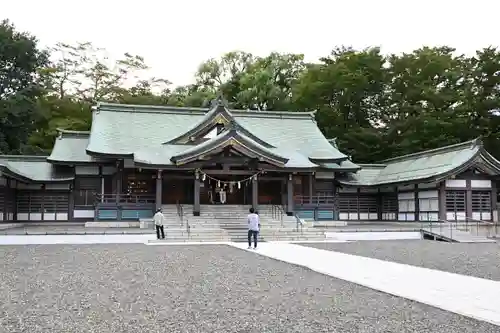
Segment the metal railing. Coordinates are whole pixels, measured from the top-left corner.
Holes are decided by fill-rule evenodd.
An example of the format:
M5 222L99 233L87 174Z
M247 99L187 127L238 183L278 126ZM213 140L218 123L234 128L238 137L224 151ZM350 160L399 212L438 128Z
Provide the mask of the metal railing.
M179 217L181 226L185 223L183 223L184 215L183 208L179 201L176 202L177 213Z
M299 232L299 230L302 235L303 231L303 222L297 214L294 214L294 215L296 222L296 231Z
M104 194L96 193L95 197L97 203L109 203L132 204L154 204L156 200L155 195L145 195L123 194Z
M278 205L272 205L271 208L272 218L281 222L281 227L285 226L284 225L284 217L285 213L282 206Z
M470 217L466 217L465 221L461 223L457 223L457 229L463 231L469 232L478 236L484 236L488 238L497 237L498 233L498 223L490 221L486 221Z
M294 203L298 205L306 205L311 204L315 205L326 204L331 204L336 205L338 198L335 196L319 195L309 196L301 195L297 195L295 196L294 197Z
M440 220L442 219L432 220L427 215L428 221L420 221L422 231L427 228L431 233L435 232L447 238L453 239L454 232L467 232L476 236L482 236L488 238L498 238L498 223L489 221L485 221L469 217L465 217L464 220Z

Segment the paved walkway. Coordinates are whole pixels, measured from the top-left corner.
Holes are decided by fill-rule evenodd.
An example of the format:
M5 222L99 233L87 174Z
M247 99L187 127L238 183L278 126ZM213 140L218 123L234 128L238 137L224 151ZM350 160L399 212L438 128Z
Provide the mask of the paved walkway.
M278 260L303 266L315 271L397 296L413 300L476 319L485 321L500 326L500 282L396 263L330 251L316 249L293 244L275 243L264 243L259 245L259 249L255 252ZM246 250L246 244L232 243L232 246Z

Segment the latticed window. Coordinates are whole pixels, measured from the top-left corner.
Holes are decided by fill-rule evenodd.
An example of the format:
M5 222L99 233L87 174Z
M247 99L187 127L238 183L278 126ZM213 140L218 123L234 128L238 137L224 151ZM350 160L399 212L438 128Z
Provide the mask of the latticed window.
M382 197L382 212L391 213L396 213L398 210L398 199L396 194L390 195L385 195L385 193Z
M452 191L446 191L446 211L449 212L465 212L466 210L466 192L464 191L456 191L450 190Z
M50 213L63 212L68 211L69 203L69 198L68 193L46 193L45 198L44 207L44 211L48 213Z
M378 209L377 204L377 200L376 196L372 195L370 196L366 195L360 195L358 199L359 201L359 209L360 213L377 213Z
M339 206L339 211L344 213L357 213L358 211L358 199L357 194L348 194L340 193L339 196L338 200Z
M491 192L489 191L473 191L472 194L472 211L476 212L487 211L487 212L491 211Z

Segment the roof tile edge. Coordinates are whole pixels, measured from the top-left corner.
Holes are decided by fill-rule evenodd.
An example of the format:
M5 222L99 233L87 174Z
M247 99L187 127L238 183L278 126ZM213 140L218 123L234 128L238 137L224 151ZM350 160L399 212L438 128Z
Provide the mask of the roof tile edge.
M467 147L471 149L478 146L482 146L482 142L480 138L475 139L455 144L418 152L394 157L380 161L381 162L376 164L388 164L396 162L402 160L420 157L424 155L433 154L439 153L445 151L463 149Z
M178 114L186 114L187 111L190 114L203 115L209 112L210 108L190 107L177 107L173 106L151 105L121 104L117 103L98 102L94 110L96 112L104 111L115 112L151 113ZM315 111L306 112L284 111L264 111L233 109L227 109L236 116L244 116L276 117L289 119L306 118L315 119Z

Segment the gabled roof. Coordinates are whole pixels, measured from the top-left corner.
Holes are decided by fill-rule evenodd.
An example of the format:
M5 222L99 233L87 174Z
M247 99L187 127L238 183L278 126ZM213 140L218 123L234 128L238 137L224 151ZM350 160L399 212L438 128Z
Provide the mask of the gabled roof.
M10 177L23 182L66 182L74 179L73 173L68 170L65 172L62 170L56 170L55 166L47 162L47 156L34 156L12 155L0 155L0 168L3 173Z
M380 164L370 165L361 165L362 169L355 174L351 174L343 179L339 179L340 183L353 186L377 186L404 183L439 181L460 173L472 167L475 167L488 174L493 175L500 175L500 162L487 152L479 139L476 139L462 143L393 158L382 161Z
M180 137L185 136L194 128L198 128L210 119L206 109L198 108L178 108L174 107L130 105L99 103L93 113L93 121L87 151L90 155L124 156L128 155L137 157L148 151L162 156L160 145L166 146ZM228 113L240 127L238 131L255 142L269 149L275 149L301 155L306 158L329 161L334 160L339 162L348 158L330 144L320 131L314 119L314 114L309 112L278 112L231 110L224 111L219 108L210 110L212 116L220 114L229 117ZM154 158L154 156L142 156L147 160ZM175 148L163 147L168 151ZM315 163L307 162L315 167Z
M67 164L90 163L101 161L102 159L90 156L86 153L86 150L89 140L90 131L74 131L58 129L59 135L56 139L51 153L47 160L48 161L55 164Z
M185 164L198 159L204 155L217 153L228 147L232 148L248 157L257 158L275 166L284 167L289 159L273 152L267 148L241 133L235 128L227 130L213 138L198 145L188 149L172 157L171 161L178 165Z

